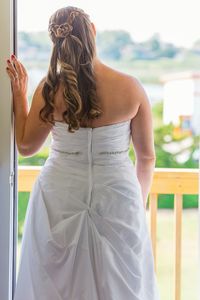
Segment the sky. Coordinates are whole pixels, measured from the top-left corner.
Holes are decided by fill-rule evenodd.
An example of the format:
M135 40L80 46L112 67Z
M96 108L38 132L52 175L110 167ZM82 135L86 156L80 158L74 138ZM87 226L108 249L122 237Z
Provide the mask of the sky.
M57 0L18 0L18 30L31 31L36 31L47 30L49 18L56 10L62 7L70 5L79 7L85 10L90 16L91 21L96 25L97 30L114 29L114 30L121 29L127 30L131 35L135 42L143 41L149 38L155 33L159 33L162 40L173 43L178 46L191 47L194 42L200 38L200 0L145 0L97 0L73 0L69 1Z

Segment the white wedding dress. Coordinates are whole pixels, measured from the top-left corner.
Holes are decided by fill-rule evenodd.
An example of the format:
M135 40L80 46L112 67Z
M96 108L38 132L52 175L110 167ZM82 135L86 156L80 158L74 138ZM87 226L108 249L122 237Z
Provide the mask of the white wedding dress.
M14 300L160 300L157 281L154 271L154 266L151 242L142 198L141 187L136 175L135 167L129 156L129 148L131 136L130 120L118 123L94 128L82 127L74 133L67 132L67 124L58 122L53 126L50 153L40 173L35 182L29 199L24 228L20 261Z

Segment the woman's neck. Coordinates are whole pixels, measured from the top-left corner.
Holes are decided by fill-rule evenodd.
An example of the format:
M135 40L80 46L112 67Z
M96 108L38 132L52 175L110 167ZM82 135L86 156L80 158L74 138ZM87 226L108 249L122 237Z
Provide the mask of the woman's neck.
M102 63L98 57L95 57L93 60L93 66L95 73L99 72L102 68L104 64Z

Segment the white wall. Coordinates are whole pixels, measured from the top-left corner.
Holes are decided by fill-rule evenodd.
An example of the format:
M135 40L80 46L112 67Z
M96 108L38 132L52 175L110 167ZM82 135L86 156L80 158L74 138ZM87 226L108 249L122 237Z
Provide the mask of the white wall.
M179 79L175 80L174 80L167 82L164 86L164 100L163 121L165 125L171 121L178 126L179 122L179 116L182 115L190 115L190 117L193 113L194 97L194 81L191 79Z

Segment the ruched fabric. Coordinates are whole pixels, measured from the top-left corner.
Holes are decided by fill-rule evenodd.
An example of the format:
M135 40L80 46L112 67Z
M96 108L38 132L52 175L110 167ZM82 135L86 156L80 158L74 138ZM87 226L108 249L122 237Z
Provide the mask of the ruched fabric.
M129 156L129 149L131 137L130 120L122 122L95 128L86 128L82 127L74 133L68 133L66 124L57 122L52 130L52 139L49 156L34 184L29 201L25 220L18 276L14 300L160 300L159 295L157 281L154 271L154 266L152 248L146 217L146 213L143 205L141 187L136 175L135 167Z

